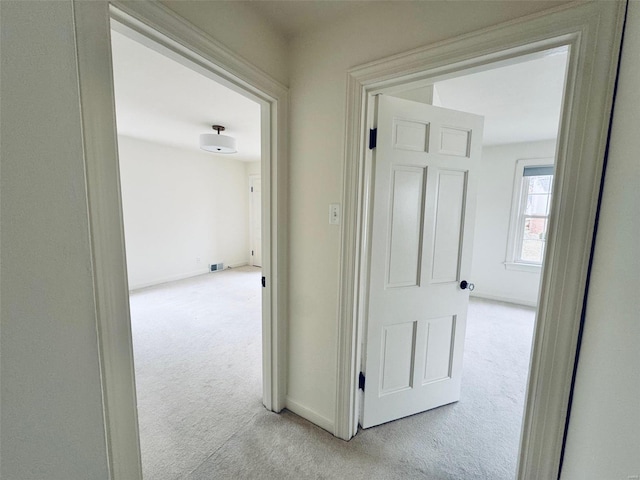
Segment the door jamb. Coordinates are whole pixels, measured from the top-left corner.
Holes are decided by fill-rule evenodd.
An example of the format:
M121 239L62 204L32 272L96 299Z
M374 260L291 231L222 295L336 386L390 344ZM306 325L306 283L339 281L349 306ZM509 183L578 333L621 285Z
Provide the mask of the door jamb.
M571 383L579 332L600 179L602 175L607 131L610 120L614 82L622 29L624 2L592 2L561 7L430 46L417 49L354 68L348 72L344 185L344 223L342 240L339 312L335 435L348 441L357 431L359 403L358 382L363 336L363 321L366 316L371 188L371 155L367 147L367 130L373 127L372 96L414 82L431 81L504 61L508 62L520 56L564 45L570 46L562 117L557 146L556 191L562 197L554 202L537 316L518 464L518 479L558 478Z
M277 412L284 408L286 393L286 349L287 237L286 233L287 191L287 137L288 89L159 3L153 2L88 2L73 0L79 81L92 257L106 446L111 480L141 479L141 467L132 346L116 134L109 24L112 18L144 39L150 39L176 60L189 61L189 66L224 85L261 103L262 164L263 270L267 285L263 290L263 403L267 409Z

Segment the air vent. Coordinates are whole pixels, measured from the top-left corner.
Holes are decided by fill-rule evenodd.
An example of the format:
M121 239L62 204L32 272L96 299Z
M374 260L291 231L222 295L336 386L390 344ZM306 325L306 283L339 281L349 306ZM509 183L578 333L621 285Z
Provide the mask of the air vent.
M210 264L210 272L214 272L224 270L224 264L222 263L218 263L216 264Z

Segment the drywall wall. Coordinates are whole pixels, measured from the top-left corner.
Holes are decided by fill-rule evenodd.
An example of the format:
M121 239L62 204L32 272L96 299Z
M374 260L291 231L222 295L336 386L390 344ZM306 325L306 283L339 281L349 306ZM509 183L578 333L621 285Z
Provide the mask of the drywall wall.
M637 343L640 338L640 297L635 290L640 281L640 255L637 250L640 236L640 165L638 158L640 143L637 128L640 117L640 65L637 60L640 56L640 2L630 2L622 56L618 94L616 99L610 150L605 179L601 210L582 341L562 475L563 480L589 480L637 478L640 474L640 353Z
M3 479L108 479L101 405L93 297L87 235L86 201L81 157L73 26L70 2L1 2L2 41L1 96L1 184L2 241L0 290L2 321L1 410L2 432L0 475ZM422 6L415 2L391 8L383 4L353 20L353 29L347 27L347 18L325 31L298 38L293 47L295 88L291 143L295 154L292 159L291 240L291 345L299 344L290 360L290 389L309 411L313 408L332 420L335 391L335 336L340 235L338 229L327 224L327 204L341 199L346 69L401 50L453 36L550 6L539 2L482 3L448 2ZM630 132L639 115L629 78L637 82L638 71L631 58L638 55L637 40L640 21L634 3L628 27L636 40L630 54L625 53L626 102L612 133L617 136L607 179L596 260L565 461L565 480L610 478L600 473L613 465L632 468L637 465L637 400L640 395L637 380L638 351L628 346L638 338L637 301L629 287L637 282L637 190L631 175L637 175L637 160L630 155L638 149L635 132ZM50 128L39 130L41 143L28 142L35 126L45 124ZM609 246L625 263L609 265Z
M341 228L328 224L328 204L342 202L342 176L344 165L345 107L347 71L352 67L390 55L473 31L553 6L542 2L403 2L374 2L356 15L345 17L323 29L306 33L294 38L291 45L290 113L289 226L289 367L288 386L289 406L296 412L330 429L334 419L336 384L337 325Z
M1 328L0 347L2 352L0 397L1 413L0 478L8 480L32 480L109 479L103 413L85 179L72 2L19 2L1 1L0 5L1 39L1 183Z
M441 106L441 103L437 94L435 85L429 85L393 94L392 96L421 103L432 105Z
M261 173L261 162L244 162L245 166L245 173L247 176L250 175L260 175Z
M118 140L129 288L133 289L164 282L206 273L211 263L223 263L227 266L245 265L248 261L248 203L244 163L232 158L158 144L120 135Z
M481 167L478 173L477 205L471 278L475 285L475 289L472 295L487 298L534 306L537 302L540 279L540 269L531 271L518 271L505 268L505 263L513 194L514 180L516 161L525 158L555 158L555 139L550 141L532 142L485 147L482 151Z
M228 48L277 80L284 85L288 85L288 55L286 37L268 24L260 14L241 1L225 1L209 2L187 1L162 1L164 5L197 27Z

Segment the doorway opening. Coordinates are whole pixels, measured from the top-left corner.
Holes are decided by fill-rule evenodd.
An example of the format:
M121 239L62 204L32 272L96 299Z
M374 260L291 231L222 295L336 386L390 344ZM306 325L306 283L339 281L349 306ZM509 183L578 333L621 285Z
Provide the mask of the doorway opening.
M556 478L560 470L579 329L581 322L595 209L604 158L606 136L601 135L608 125L615 73L615 61L619 40L621 8L608 9L601 5L574 9L554 14L552 26L544 16L513 25L493 29L385 59L353 69L349 74L347 104L347 163L345 169L345 226L342 260L342 290L339 335L336 435L347 440L357 432L362 396L358 387L365 382L359 381L363 350L368 347L365 327L371 269L371 235L374 194L373 153L368 149L370 129L376 128L376 97L420 87L492 67L510 65L525 56L565 47L569 53L563 105L555 156L553 203L549 219L542 276L516 474L518 479L540 476ZM585 32L603 21L612 22L606 41ZM601 101L594 102L587 85L597 86ZM609 56L599 63L597 49ZM460 290L465 279L459 278Z
M200 32L186 26L166 9L152 3L141 2L127 5L92 4L80 5L74 10L79 43L78 64L81 78L80 92L84 117L84 136L86 152L88 204L93 252L99 338L106 436L110 467L117 477L138 478L142 475L129 302L124 246L124 222L122 216L115 122L112 65L109 24L120 32L146 46L257 102L260 108L260 145L262 200L262 233L263 259L261 285L262 403L267 410L277 412L282 410L286 396L286 317L283 312L286 302L286 233L280 226L286 210L286 125L288 89Z
M128 29L117 26L111 33L121 190L126 251L143 478L166 479L182 477L194 471L262 406L262 377L261 194L261 105L127 36ZM225 134L235 139L237 152L230 154L216 154L199 149L199 134L210 132L211 124L225 124Z
M373 167L370 238L366 258L379 259L369 265L367 305L363 324L362 378L365 388L361 389L360 427L367 428L423 412L410 420L400 421L415 444L422 444L420 457L430 475L442 475L437 459L448 451L452 465L446 470L454 476L463 476L465 471L482 471L487 478L514 478L533 333L537 302L551 202L556 141L565 84L568 49L562 47L515 59L511 64L459 76L397 93L376 95L375 145L371 145ZM379 426L385 431L401 426Z

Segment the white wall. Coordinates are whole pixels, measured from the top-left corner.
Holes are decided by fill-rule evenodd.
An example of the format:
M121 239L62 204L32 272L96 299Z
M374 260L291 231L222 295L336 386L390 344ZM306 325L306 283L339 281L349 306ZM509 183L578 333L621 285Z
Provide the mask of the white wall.
M247 176L252 175L260 175L261 173L261 162L245 162L245 172Z
M78 100L71 2L1 2L2 47L1 92L2 163L1 194L2 231L1 274L1 409L2 434L0 476L4 479L108 479L93 298ZM346 72L350 67L394 53L504 21L550 6L541 2L486 3L482 2L405 2L372 6L350 22L346 18L324 30L298 38L292 45L290 252L290 390L297 400L332 421L334 413L337 296L340 229L327 225L327 204L341 200ZM638 348L638 301L633 289L638 280L638 166L636 153L640 148L634 128L640 116L640 103L636 97L639 18L637 3L632 2L619 102L599 235L566 455L564 480L622 478L617 472L638 470ZM217 40L238 39L245 33L241 16L234 25L235 33L218 34ZM262 46L250 41L237 49L259 57ZM197 13L216 6L201 2L188 5ZM206 29L210 26L204 14L198 23ZM275 64L271 68L286 76L286 72ZM37 130L39 142L29 141Z
M306 409L294 408L300 415L322 420L326 428L333 424L335 411L338 295L341 229L328 224L327 211L329 203L342 202L346 83L348 69L366 62L470 32L552 6L543 2L374 2L356 15L344 18L324 28L304 34L292 40L290 65L291 111L290 131L289 306L289 398Z
M0 1L1 66L0 96L1 160L0 199L2 218L0 264L1 327L0 414L0 477L4 480L106 480L110 478L106 447L92 271L78 85L74 20L71 1L42 2L4 1ZM273 50L271 58L285 58L284 47L269 44L263 48ZM275 62L269 68L281 78L286 77L286 69ZM242 38L242 17L236 16L235 38ZM244 48L260 50L253 41ZM251 17L249 24L255 26L256 19Z
M246 191L245 163L231 157L225 157L153 143L120 135L118 139L129 284L130 289L206 273L210 264L223 262L227 266L245 265L248 261L248 197Z
M289 77L287 43L285 37L269 25L261 15L240 1L216 1L210 2L188 1L174 1L162 1L163 4L239 55L277 80L284 85L288 85Z
M89 233L72 5L70 1L50 2L2 2L0 6L1 58L1 172L0 195L2 220L1 241L1 352L0 416L2 439L0 446L0 477L4 480L45 480L108 479L108 470L104 426Z
M640 296L637 292L637 286L640 282L640 254L638 250L640 235L640 175L638 124L640 120L640 62L640 2L632 1L629 5L629 14L623 47L623 54L618 95L616 100L610 152L605 181L585 323L570 421L562 480L577 480L626 479L632 475L640 475L640 331Z
M505 269L505 263L510 220L516 160L526 158L553 158L555 154L555 139L550 141L532 142L484 147L478 177L477 205L471 278L476 287L472 295L534 306L537 302L540 278L540 271L518 271Z

